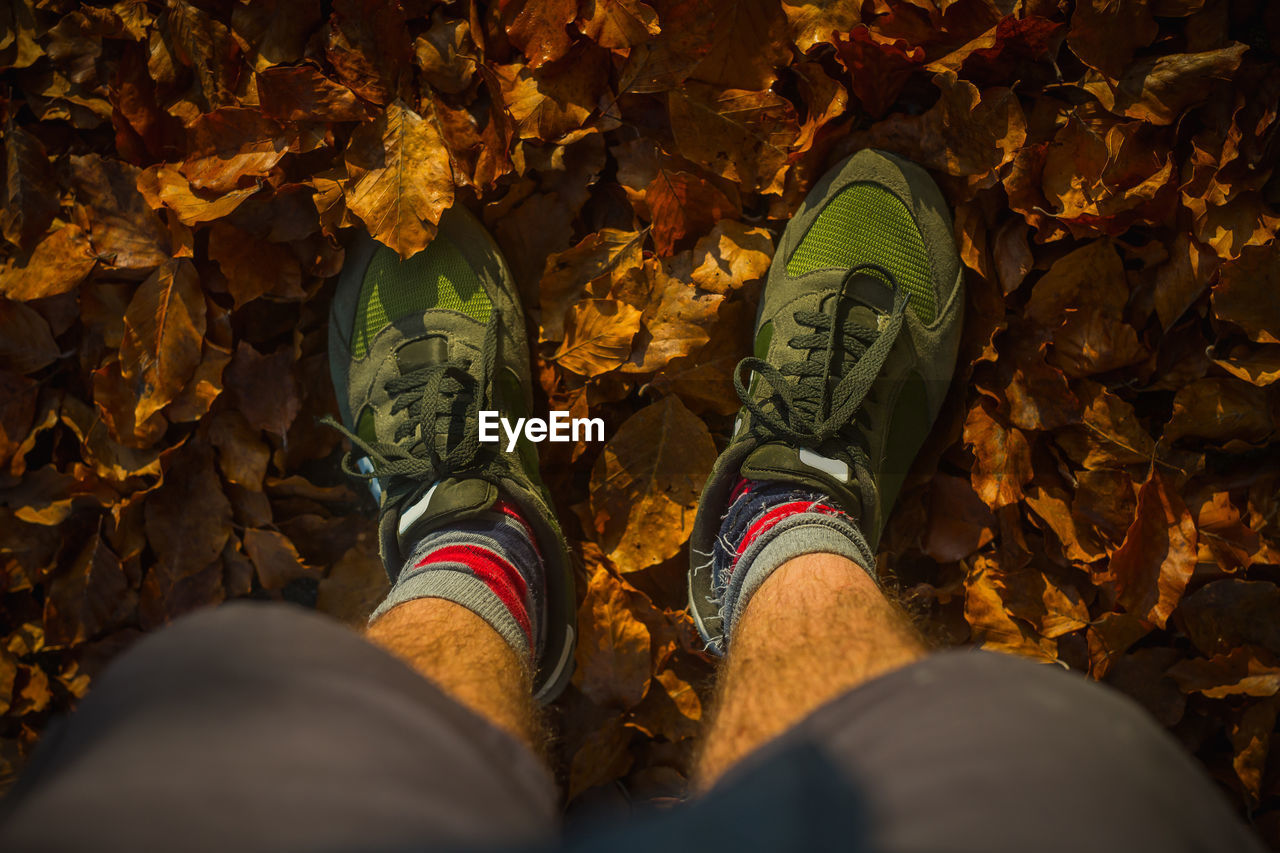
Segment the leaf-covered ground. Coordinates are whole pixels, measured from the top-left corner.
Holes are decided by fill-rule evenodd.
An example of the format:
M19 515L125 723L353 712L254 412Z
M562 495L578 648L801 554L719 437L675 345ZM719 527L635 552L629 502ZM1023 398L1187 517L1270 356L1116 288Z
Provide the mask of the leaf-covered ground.
M1132 694L1196 754L1272 842L1280 845L1280 778L1269 746L1280 708L1280 250L1277 246L1280 6L1260 0L829 0L505 0L496 4L418 0L17 1L0 6L0 119L5 154L0 293L0 776L11 779L50 717L73 706L106 662L140 635L193 608L236 597L291 600L358 624L382 590L368 499L338 474L339 438L316 421L335 408L326 367L325 317L345 227L365 227L406 257L428 244L441 211L456 202L479 211L504 248L524 295L544 402L607 422L606 445L544 445L543 464L582 570L578 672L559 707L561 770L571 799L620 779L635 799L679 796L713 672L683 611L687 537L699 489L736 410L730 371L747 350L753 311L777 234L826 163L867 144L898 152L929 167L950 198L968 278L967 326L954 394L893 516L881 562L942 643L976 643L1066 665Z

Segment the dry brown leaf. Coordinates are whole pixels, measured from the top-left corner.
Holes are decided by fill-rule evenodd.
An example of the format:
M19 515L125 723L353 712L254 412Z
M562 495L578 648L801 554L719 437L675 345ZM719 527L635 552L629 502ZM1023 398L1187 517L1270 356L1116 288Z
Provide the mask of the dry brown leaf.
M1213 287L1213 310L1216 317L1236 325L1245 331L1251 340L1261 343L1280 343L1280 277L1280 242L1270 246L1245 250L1238 259L1223 266L1218 284Z
M1159 125L1171 124L1186 110L1206 100L1212 92L1215 84L1229 79L1240 63L1247 46L1240 44L1200 53L1164 55L1136 61L1126 68L1115 84L1102 80L1086 83L1082 86L1111 112Z
M1067 37L1067 44L1080 60L1113 80L1119 78L1132 60L1136 49L1149 45L1157 34L1158 28L1147 3L1111 2L1107 0L1081 0L1075 7Z
M833 43L838 34L849 32L861 19L861 3L854 0L815 0L811 2L789 2L783 0L782 7L789 23L793 41L800 53L808 53L813 46L824 42Z
M836 55L850 76L851 90L869 116L876 118L884 116L896 99L912 73L924 63L925 51L901 40L880 36L864 25L859 25L835 39Z
M271 67L260 71L256 78L259 97L263 114L281 121L319 121L346 122L367 120L371 114L367 106L360 102L351 90L327 78L314 66L303 65L295 67Z
M668 102L672 131L680 154L716 173L738 182L749 192L776 193L781 191L789 149L797 139L799 129L794 109L788 101L770 91L751 91L718 88L704 84L691 82L669 93Z
M226 371L227 387L233 402L251 427L284 436L299 411L300 403L296 384L291 374L293 355L289 349L282 348L269 355L262 355L250 344L240 341Z
M1048 662L1057 661L1056 643L1036 635L1029 626L1010 616L995 582L996 564L987 557L976 558L965 580L964 616L972 631L972 639L980 644L982 648L1025 656Z
M32 373L54 362L61 354L47 322L37 311L21 303L0 299L0 366L22 374Z
M373 237L393 249L404 259L425 248L434 236L441 215L454 201L454 184L447 150L437 126L396 99L373 122L363 125L353 132L344 157L350 179L344 191L347 208L363 221Z
M628 49L644 43L661 31L656 11L650 6L638 0L586 0L578 25L582 32L602 47L620 50Z
M590 507L600 534L600 544L610 561L625 573L656 565L676 555L689 536L701 487L716 457L715 446L704 422L691 413L676 397L667 397L648 406L626 420L600 453L591 474Z
M30 251L45 233L59 211L57 192L45 147L40 141L11 121L4 134L5 166L3 208L0 212L0 231L6 239L23 251Z
M1017 503L1023 497L1023 487L1032 479L1030 448L1021 431L1004 425L992 417L979 403L971 408L964 424L964 442L973 449L976 463L971 475L974 489L985 504L993 509Z
M194 266L187 260L172 260L156 270L136 291L125 312L125 335L120 351L123 376L141 386L134 419L143 423L171 402L193 376L201 361L203 340L206 329L206 308L198 274Z
M286 536L276 531L249 528L243 535L244 548L253 564L263 588L270 590L280 590L292 581L314 575L314 570L304 564L296 549Z
M27 301L61 294L72 290L84 280L93 269L96 261L92 248L83 231L75 225L65 225L53 231L38 244L26 259L13 259L0 268L0 296L17 301Z
M1198 692L1212 699L1240 695L1270 698L1280 692L1280 662L1268 652L1247 645L1233 648L1230 652L1207 659L1193 658L1181 661L1170 668L1169 673L1185 692Z
M1026 121L1017 97L1009 89L995 88L982 91L968 81L958 80L952 72L940 72L933 77L942 94L937 103L921 116L895 114L876 124L858 141L898 153L928 168L956 176L984 175L1010 162L1026 140Z
M1108 570L1116 584L1119 601L1128 612L1162 628L1181 599L1196 564L1197 531L1193 519L1178 494L1177 487L1155 468L1138 491L1136 515L1121 545L1112 556Z
M263 296L289 300L301 300L307 296L302 287L302 270L294 254L285 246L260 240L240 229L218 221L209 230L208 257L216 261L225 277L236 308Z
M772 237L766 229L747 226L743 223L731 220L722 220L694 245L692 281L700 287L713 293L725 293L764 278L771 264L774 248Z
M569 310L585 295L604 297L613 291L615 283L640 267L643 233L602 228L575 246L548 258L540 282L541 312L541 339L545 341L563 341Z
M710 45L705 54L691 72L692 78L726 89L767 90L777 78L776 67L783 66L791 59L791 50L786 41L786 20L777 0L714 0L714 24Z
M1268 410L1268 396L1262 389L1233 378L1205 378L1186 384L1178 390L1174 398L1172 414L1164 430L1163 436L1166 441L1176 441L1183 438L1192 437L1218 442L1238 441L1253 444L1264 442L1276 429L1276 424Z
M504 0L499 5L503 25L511 42L528 58L528 67L535 69L549 62L553 62L564 57L573 43L567 28L577 17L577 0Z
M639 704L650 688L650 631L632 612L632 601L643 596L613 575L602 561L595 564L589 578L585 597L579 609L578 623L581 628L575 653L574 685L599 706L627 710Z
M642 312L627 304L613 299L588 299L574 305L565 338L551 360L565 369L586 377L601 375L623 364L630 356L633 336L639 331Z

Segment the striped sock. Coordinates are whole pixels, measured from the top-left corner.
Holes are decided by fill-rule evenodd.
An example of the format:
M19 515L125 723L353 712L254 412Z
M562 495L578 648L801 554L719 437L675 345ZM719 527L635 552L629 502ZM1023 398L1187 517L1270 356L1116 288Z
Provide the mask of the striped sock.
M414 547L388 595L370 617L371 622L395 606L419 598L445 598L471 610L492 626L516 651L522 660L534 666L542 647L543 585L544 567L531 530L514 506L500 500L490 511L458 523L431 531Z
M712 589L719 602L723 636L719 644L724 648L731 632L751 596L774 570L793 558L812 553L829 553L843 556L863 567L875 578L874 556L853 519L824 494L785 483L742 479L735 488L712 550Z

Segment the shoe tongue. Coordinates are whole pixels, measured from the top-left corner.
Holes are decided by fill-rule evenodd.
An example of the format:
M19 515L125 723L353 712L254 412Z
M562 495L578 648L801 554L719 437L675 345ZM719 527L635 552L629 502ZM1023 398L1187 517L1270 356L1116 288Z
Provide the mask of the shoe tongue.
M822 455L810 450L776 443L769 443L756 448L748 454L740 469L741 477L754 480L795 483L814 489L835 498L850 515L860 519L862 503L857 473L846 461Z
M894 304L894 290L892 285L879 275L860 271L850 276L844 284L844 291L847 297L859 304L872 309L879 314L887 314L892 312Z
M438 335L431 335L409 341L396 348L396 359L399 365L417 368L432 366L447 361L448 355L448 347L446 338Z
M439 527L476 516L492 508L499 496L497 486L480 479L459 480L447 478L419 492L405 500L398 513L396 535L402 554L409 550L427 533Z

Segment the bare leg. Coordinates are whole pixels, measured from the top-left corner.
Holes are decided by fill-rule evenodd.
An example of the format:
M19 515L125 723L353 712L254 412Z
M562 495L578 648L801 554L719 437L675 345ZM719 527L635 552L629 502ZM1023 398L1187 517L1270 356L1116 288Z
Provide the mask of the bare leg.
M546 739L532 697L530 676L509 644L486 622L468 609L444 599L425 598L410 601L391 609L368 628L367 638L402 660L459 702L515 736L541 754Z
M778 568L753 595L736 628L718 686L714 715L696 772L697 786L704 790L736 762L757 747L785 731L823 703L865 681L919 659L927 653L925 643L901 609L885 597L865 571L845 558L824 553L796 558Z

